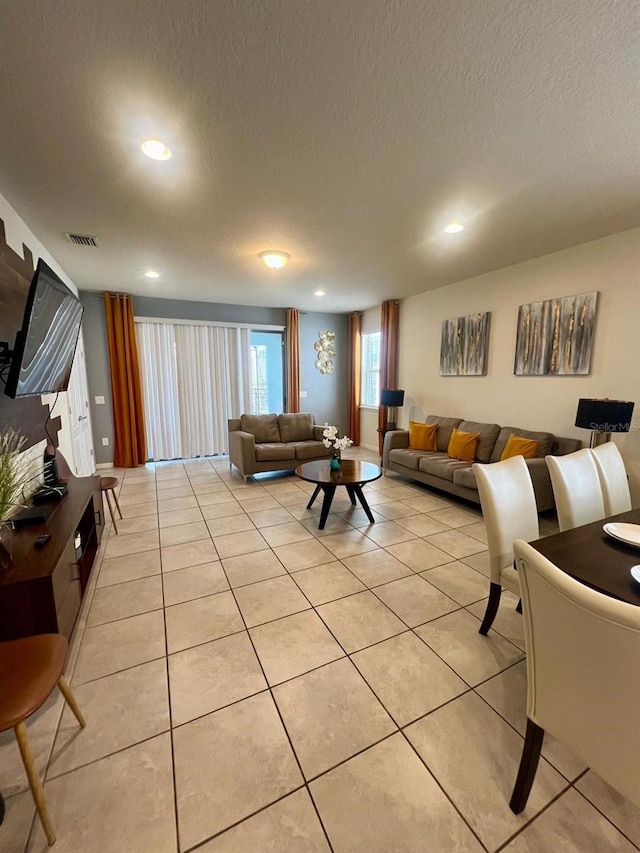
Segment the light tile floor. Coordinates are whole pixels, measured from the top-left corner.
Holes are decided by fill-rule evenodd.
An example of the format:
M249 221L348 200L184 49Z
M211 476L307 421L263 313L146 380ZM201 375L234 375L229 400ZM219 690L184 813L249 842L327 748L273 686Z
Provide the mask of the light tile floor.
M523 743L526 687L522 625L514 597L506 593L493 630L486 639L477 634L488 592L486 536L479 510L391 475L365 487L377 521L374 525L342 495L335 500L325 531L317 530L319 508L305 509L312 487L291 475L265 475L247 484L230 472L226 459L164 463L121 473L122 532L105 534L78 623L68 671L89 725L81 732L55 695L29 723L29 731L58 837L58 853L246 853L419 853L471 851L628 851L640 843L640 813L583 766L563 745L548 736L528 808L516 818L507 807ZM0 832L0 853L42 853L46 848L11 732L0 736L0 788L7 799L7 814ZM554 520L542 518L542 533L554 532Z

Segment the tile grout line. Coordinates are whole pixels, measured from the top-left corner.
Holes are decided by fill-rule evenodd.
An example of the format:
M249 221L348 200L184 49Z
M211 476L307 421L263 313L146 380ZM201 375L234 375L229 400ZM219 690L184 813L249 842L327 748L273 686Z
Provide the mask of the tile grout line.
M436 651L431 648L419 635L415 634L415 629L408 625L401 617L381 599L375 592L375 588L370 586L366 584L364 585L366 589L346 596L340 596L332 601L336 601L356 595L360 592L368 591L373 592L376 599L382 603L385 608L386 608L392 613L406 626L406 630L403 630L397 634L392 635L392 637L388 637L369 645L362 648L363 649L358 649L351 653L347 652L342 645L337 639L329 627L322 619L322 616L318 612L316 606L312 604L306 595L304 591L296 580L295 577L296 572L290 571L283 564L283 568L286 574L277 577L283 577L288 576L294 578L294 583L297 588L301 593L305 599L309 602L310 606L311 607L304 610L298 612L307 612L308 609L314 611L317 616L321 619L322 623L326 629L331 635L340 648L342 648L345 653L346 658L348 658L352 666L354 666L356 670L378 702L391 719L396 726L397 730L388 735L381 739L369 745L361 750L354 755L358 755L377 745L377 744L386 739L397 733L398 731L402 732L406 740L409 741L405 734L403 730L406 726L411 725L418 720L423 718L427 716L434 711L453 701L461 695L465 695L469 692L475 692L491 710L498 714L498 716L506 722L513 729L517 732L513 726L494 708L481 696L477 692L476 688L480 686L493 678L494 678L521 662L521 660L513 663L501 670L497 673L491 676L474 686L466 685L468 686L468 690L463 691L463 693L449 700L436 708L431 709L430 711L415 720L413 720L408 723L403 727L399 727L392 715L385 706L371 686L364 675L362 675L355 665L353 659L352 661L351 655L363 650L387 641L388 640L401 635L402 634L411 632L415 635L429 648L431 652L435 655L441 660L443 660ZM288 741L300 770L302 777L305 781L304 785L299 788L296 788L295 791L300 790L302 787L306 787L307 789L315 810L324 832L328 842L328 837L324 828L324 824L323 824L318 811L315 805L315 801L313 799L309 790L309 782L305 780L305 777L303 772L296 752L294 748L286 726L283 719L278 705L273 694L273 690L267 679L263 669L262 664L256 650L250 633L250 629L247 627L246 622L243 615L238 603L235 593L235 588L239 589L256 584L264 582L262 581L255 581L251 583L239 585L238 587L233 587L229 584L230 588L231 589L227 591L231 591L234 597L234 601L235 601L243 623L245 627L244 628L247 634L252 645L253 651L259 664L267 685L264 691L257 691L259 692L250 695L257 695L261 692L265 692L268 690L272 698L274 704L278 713L281 723L287 736ZM172 753L172 766L173 772L174 794L174 802L176 822L176 834L177 839L179 839L178 832L178 824L177 799L177 793L175 775L175 765L173 747L173 730L181 726L193 721L188 721L184 724L179 724L179 726L174 726L172 716L170 697L170 684L168 672L169 654L167 643L167 634L166 611L166 607L174 605L167 605L165 601L164 594L164 572L161 568L160 576L161 576L162 591L163 603L162 610L163 608L163 619L165 639L165 652L164 656L166 671L168 690L169 713L170 729L171 733ZM569 782L566 788L553 800L549 803L537 814L532 817L531 821L526 824L519 830L515 834L512 838L518 836L525 826L529 826L531 822L537 819L538 816L548 809L550 805L562 796L569 788L574 787L574 783ZM326 663L312 669L313 670L308 670L282 682L279 684L284 684L302 677L310 672L316 671L318 669L328 666L336 661L331 661ZM355 578L362 583L358 577L342 562L342 559L338 558L332 551L333 560L329 561L331 562L336 561L344 568ZM471 602L471 604L463 605L460 604L453 599L452 600L458 606L450 613L455 613L461 610L466 610L468 607L477 602ZM214 836L211 837L216 837L221 834L225 832L233 826L239 825L241 823L253 815L250 815L244 818L243 818L235 824L226 827ZM234 495L233 491L229 488L230 497L235 500L240 506L244 514L248 515L248 514L242 505L242 502L237 500ZM278 618L274 620L271 620L252 627L260 627L260 625L269 624L275 621L279 621L281 619L285 619L291 615L296 615L294 614L288 614L284 616ZM309 780L310 782L314 781L327 773L331 772L331 770L336 769L333 767L326 770ZM461 817L464 823L469 826L467 822L463 816L458 810L452 800L446 794L444 791L447 800L453 804L455 809ZM159 510L158 501L160 500L159 495L160 493L157 487L157 477L156 479L156 508L158 512L158 520L159 518ZM426 620L428 621L424 623L420 623L420 625L415 627L419 627L424 624L427 624L445 616L450 614L444 614L440 617L434 617L434 619ZM228 576L225 569L222 559L220 559L220 565L228 584ZM267 541L267 549L275 554L280 563L282 562L278 557L274 550L274 546L271 546ZM193 599L189 599L184 602L178 602L178 604L185 603L196 600L203 597L209 597L207 596L197 596ZM220 706L222 707L214 710L220 710L224 707L228 707L249 697L243 697L243 699L237 700L235 702L225 706ZM345 763L355 756L351 756L335 765L335 767L339 766ZM220 475L212 465L212 469L216 474L221 481L226 485L226 481L224 481ZM99 627L105 624L112 624L113 622L122 621L120 620L110 620L112 622L100 623L100 625L92 626L90 627ZM446 661L443 661L452 671L459 678L464 682L464 679L461 678ZM419 758L431 775L433 775L429 769L428 766L420 756L418 755ZM185 465L181 465L187 474L187 478L190 480L192 491L193 489L193 484L188 476L188 472ZM386 551L386 547L375 542L376 548L379 548L384 551ZM416 574L420 575L420 572L414 570L407 566L413 574L406 577L410 577ZM268 808L275 803L271 803L254 813L255 814ZM273 802L278 802L288 796L292 793L295 793L292 791L275 801ZM203 844L207 843L207 839L194 847L189 850L194 850ZM450 598L446 593L436 587L432 583L432 586L444 595ZM506 641L514 645L509 639L500 634L500 632L496 632ZM604 815L608 822L619 831L617 826ZM154 611L143 611L143 614L134 614L134 617L123 617L126 618L133 618L137 615L144 615L144 613L152 612ZM593 806L590 800L579 792L578 793L588 802ZM184 649L171 654L178 654L183 651L187 651L191 646ZM279 503L277 496L274 494L269 493L271 497L272 497ZM288 511L287 506L283 504L280 504L280 507L286 511ZM319 567L326 564L321 563L317 566L306 567L311 569ZM162 565L162 547L160 544L160 553L161 567ZM465 559L463 558L457 558L452 555L451 554L452 558L451 562L455 561L459 559ZM211 641L205 641L205 643L199 643L195 646L203 645L209 642L215 642L215 640ZM427 514L422 511L416 510L414 514ZM293 515L292 518L299 523L302 523L301 520L296 518ZM328 602L322 602L318 607L332 602L330 601ZM314 540L321 541L322 537L314 537ZM577 782L584 774L582 774L573 781ZM503 849L503 848L511 839L510 839L498 849ZM391 498L391 501L395 500L399 500L402 502L401 498ZM98 680L103 677L108 677L106 676L101 676L97 679L91 679L90 681ZM416 538L426 542L424 537L418 537ZM198 504L198 508L202 515L202 508ZM208 716L208 714L215 713L214 711L203 715L201 716ZM118 750L115 752L119 752L130 747L123 747L123 750ZM225 635L226 636L231 636L234 634L241 632L232 632L231 635ZM482 553L482 551L486 551L486 546L482 550L477 553ZM385 520L392 521L397 521L392 518ZM213 537L209 530L210 537L213 542ZM97 585L93 591L95 595L97 589ZM198 500L198 497L193 490L193 494ZM358 530L358 528L351 526L354 530ZM123 671L131 667L125 667L124 670L118 670ZM47 770L50 763L50 759L47 765ZM458 530L458 528L450 528L453 530ZM163 658L156 658L152 660L158 660ZM265 525L265 527L274 526L272 525ZM364 537L366 534L360 531ZM476 571L478 571L473 567L469 567ZM389 581L385 583L393 583L393 581ZM385 584L378 584L379 587ZM259 532L261 528L256 528ZM303 571L306 569L300 569L299 571ZM469 614L476 618L474 614ZM106 675L110 675L114 673L109 673ZM149 740L152 738L148 738L144 740ZM484 573L478 572L479 575ZM84 639L84 630L83 635L82 639ZM142 663L150 662L151 661L146 661ZM375 511L375 507L373 507L374 513ZM182 568L190 568L189 566ZM213 593L210 595L214 595L217 593ZM87 627L85 623L85 631ZM336 660L340 660L343 658L339 658ZM151 737L155 737L158 735L154 735ZM66 772L74 772L72 770ZM203 515L203 520L206 522ZM129 581L124 581L125 584ZM479 599L480 602L484 599ZM475 837L475 832L472 831ZM215 549L215 543L213 543L213 544ZM215 638L218 639L224 639L222 638ZM555 769L554 765L551 766ZM447 565L446 563L441 565ZM519 648L516 645L515 648ZM278 684L273 686L279 686ZM77 767L72 769L78 769ZM58 776L53 778L59 778ZM437 785L440 785L439 781ZM179 846L179 840L177 845ZM133 579L136 580L141 580L139 579ZM140 665L139 663L135 666ZM90 683L88 682L82 682L85 683ZM112 754L117 754L115 753L109 753ZM100 760L99 758L95 761ZM259 509L255 511L260 511ZM290 523L289 521L285 523ZM223 533L219 535L224 535ZM468 533L464 535L469 535ZM206 541L205 539L201 541ZM412 539L408 541L413 541ZM391 544L396 544L395 542ZM148 577L153 577L152 575ZM108 588L107 586L103 588ZM200 717L195 719L200 719ZM107 757L106 755L102 757ZM81 766L86 766L85 764ZM414 748L414 752L416 751ZM588 771L584 771L585 773ZM517 650L521 651L520 649ZM54 740L55 742L55 735ZM419 492L416 493L419 494ZM427 579L423 578L425 580ZM92 598L93 601L93 595ZM57 737L57 731L56 734Z

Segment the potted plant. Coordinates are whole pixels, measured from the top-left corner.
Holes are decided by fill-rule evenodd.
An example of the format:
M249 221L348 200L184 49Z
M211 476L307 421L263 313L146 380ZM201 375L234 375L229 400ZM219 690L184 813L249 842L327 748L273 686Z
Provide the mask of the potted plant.
M12 532L11 519L24 504L23 489L32 478L30 470L21 457L25 439L11 428L0 433L0 569L4 569L10 566L12 562Z

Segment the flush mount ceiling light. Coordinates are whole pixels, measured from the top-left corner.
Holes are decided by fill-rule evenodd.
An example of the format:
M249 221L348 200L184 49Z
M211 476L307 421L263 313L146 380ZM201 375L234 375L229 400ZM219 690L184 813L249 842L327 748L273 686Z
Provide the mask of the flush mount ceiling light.
M149 269L144 273L145 277L149 278L150 279L158 279L161 275L156 271L152 269Z
M320 297L324 296L325 295L325 291L322 289L317 289L314 293L315 296Z
M267 266L273 269L278 269L283 268L291 257L289 254L283 251L275 250L268 250L260 253L259 256Z
M448 224L443 230L447 233L458 233L464 230L464 225L456 221L455 221Z
M161 161L171 159L172 153L165 144L158 140L150 139L141 144L141 149L145 155L155 160Z

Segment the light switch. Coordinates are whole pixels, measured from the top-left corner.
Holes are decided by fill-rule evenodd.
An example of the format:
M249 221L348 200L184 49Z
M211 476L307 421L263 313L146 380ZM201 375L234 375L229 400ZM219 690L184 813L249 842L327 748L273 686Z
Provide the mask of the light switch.
M307 396L307 392L305 391L300 391L300 398L306 398Z
M107 437L102 437L102 445L104 446L108 446L109 444L109 438Z
M103 396L95 396L95 404L100 405L105 404L105 397Z

